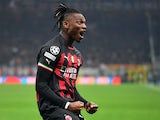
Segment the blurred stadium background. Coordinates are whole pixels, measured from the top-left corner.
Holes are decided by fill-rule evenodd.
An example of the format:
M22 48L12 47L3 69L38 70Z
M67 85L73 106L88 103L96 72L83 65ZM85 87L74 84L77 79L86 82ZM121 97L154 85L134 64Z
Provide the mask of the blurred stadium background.
M33 90L28 93L28 97L34 95L34 86L29 87L21 85L16 86L6 85L7 84L35 84L36 64L36 55L41 45L53 37L57 33L56 29L53 33L52 29L55 23L53 13L60 1L65 3L70 6L80 10L86 16L87 22L87 32L83 41L79 44L74 44L81 51L84 58L84 63L79 75L77 83L80 84L87 84L84 86L79 86L81 91L85 94L86 86L98 84L102 85L111 84L119 85L117 88L109 86L104 86L108 89L103 89L106 93L107 99L112 92L107 92L107 90L116 90L123 93L123 89L129 86L126 90L132 88L131 85L136 87L132 91L137 93L137 91L133 91L137 88L137 84L141 88L143 84L144 91L147 85L148 86L154 91L159 95L160 89L159 85L160 81L160 0L83 0L85 1L79 0L0 0L0 85L0 97L3 98L0 104L0 120L9 120L5 114L10 108L4 110L8 102L4 103L11 97L9 93L15 89L20 92L24 88L26 91ZM160 119L158 115L160 111L160 106L156 106L156 110L155 117L140 117L139 120L144 118L149 120L156 119ZM90 90L98 91L102 86L96 88L93 86ZM113 120L114 116L113 114L107 114L111 120ZM136 117L130 118L130 112L126 119L134 120ZM147 103L148 104L153 103L160 104L153 100ZM149 93L153 98L151 91L145 93ZM105 115L105 112L102 112L101 116ZM158 97L154 99L160 100L160 98ZM107 111L107 107L102 109ZM154 86L150 86L150 84L154 84ZM16 100L12 103L16 104ZM33 101L31 101L31 105L33 105ZM34 120L38 120L38 118L34 118ZM91 98L95 96L91 93L92 94ZM149 111L143 115L145 116ZM120 91L119 88L123 88ZM96 95L95 98L99 98ZM35 113L35 110L31 112ZM92 117L90 119L95 120ZM106 117L102 117L104 120ZM145 98L145 100L150 98ZM17 118L14 119L21 119Z

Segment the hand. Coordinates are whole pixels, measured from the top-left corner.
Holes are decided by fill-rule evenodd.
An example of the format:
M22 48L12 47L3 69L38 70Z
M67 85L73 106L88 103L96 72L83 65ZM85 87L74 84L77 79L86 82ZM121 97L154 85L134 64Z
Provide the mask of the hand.
M84 103L80 101L76 101L74 102L70 102L70 103L67 109L71 111L79 111L83 109L84 105Z
M97 111L98 107L98 105L92 102L87 102L85 106L87 112L91 114L95 113Z

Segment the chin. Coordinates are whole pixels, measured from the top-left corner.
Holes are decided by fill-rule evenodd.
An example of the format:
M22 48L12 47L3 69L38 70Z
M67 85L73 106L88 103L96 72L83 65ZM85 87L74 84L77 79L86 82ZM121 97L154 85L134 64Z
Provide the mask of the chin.
M82 41L82 38L80 38L75 41L78 42L78 43Z
M82 41L80 40L76 40L77 43L80 43Z

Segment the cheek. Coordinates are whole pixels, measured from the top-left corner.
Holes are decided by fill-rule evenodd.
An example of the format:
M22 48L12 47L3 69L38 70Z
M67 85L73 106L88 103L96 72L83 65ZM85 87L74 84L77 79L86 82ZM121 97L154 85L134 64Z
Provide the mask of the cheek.
M74 28L70 28L68 31L68 32L70 35L74 35L74 36L78 34L79 32L79 28L75 27Z

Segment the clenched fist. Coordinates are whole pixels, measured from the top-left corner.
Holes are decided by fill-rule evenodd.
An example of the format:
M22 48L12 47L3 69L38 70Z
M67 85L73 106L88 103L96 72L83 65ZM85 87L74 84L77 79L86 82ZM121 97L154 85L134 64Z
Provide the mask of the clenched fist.
M85 106L87 112L91 114L95 113L97 111L98 107L98 105L92 102L88 102Z
M68 105L68 110L73 111L79 111L83 109L84 105L84 103L80 101L76 101L74 102L70 102L69 107Z

